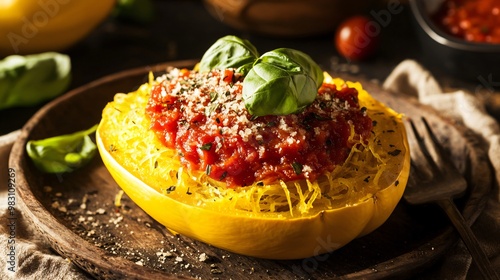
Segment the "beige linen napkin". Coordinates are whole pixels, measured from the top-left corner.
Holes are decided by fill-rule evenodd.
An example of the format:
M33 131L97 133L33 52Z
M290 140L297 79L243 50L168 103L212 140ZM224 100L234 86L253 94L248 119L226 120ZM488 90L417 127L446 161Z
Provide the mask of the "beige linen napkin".
M77 279L91 279L72 263L55 253L41 237L32 227L29 222L25 221L22 214L16 206L19 198L16 195L15 189L8 189L8 183L9 176L15 176L16 171L8 169L8 157L13 143L19 134L19 130L0 137L0 251L1 256L0 263L0 279ZM13 214L9 208L9 201L14 210Z
M464 90L459 90L452 92L445 92L434 77L418 63L412 60L405 60L399 64L387 78L382 86L387 90L416 96L421 103L429 105L437 109L448 117L462 123L474 133L483 138L488 145L486 149L491 163L495 171L496 183L495 188L488 199L487 204L483 212L471 227L485 250L498 274L500 275L500 199L498 182L500 182L500 128L498 122L487 114L484 104L480 102L479 98L471 93ZM446 257L443 264L435 276L439 279L482 279L475 266L471 265L471 257L464 244L460 242L458 246Z

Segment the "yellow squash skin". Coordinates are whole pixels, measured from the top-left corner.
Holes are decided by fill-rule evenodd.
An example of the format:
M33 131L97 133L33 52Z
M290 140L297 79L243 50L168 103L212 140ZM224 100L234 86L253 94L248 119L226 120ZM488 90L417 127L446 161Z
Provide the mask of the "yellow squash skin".
M380 145L386 147L395 145L401 152L387 161L388 168L380 177L378 189L358 200L337 208L314 211L309 214L291 216L286 214L262 213L251 213L229 209L211 209L181 202L158 191L158 186L150 186L136 176L141 170L128 170L112 156L120 151L112 148L120 131L110 131L108 118L105 112L96 134L97 145L105 165L117 183L134 202L153 218L170 229L181 234L232 252L255 257L273 259L296 259L305 258L336 250L356 238L372 232L387 220L401 198L408 180L410 157L402 116L375 100L357 83L348 83L348 85L358 88L361 106L368 107L368 113L377 124L373 130L380 131L394 131L394 133L381 134ZM343 81L326 77L326 81L341 85ZM115 110L111 101L104 111Z
M0 1L0 54L4 55L37 53L49 51L60 51L69 47L87 35L100 23L109 15L117 0L49 0L45 1L31 0L8 0L4 1Z

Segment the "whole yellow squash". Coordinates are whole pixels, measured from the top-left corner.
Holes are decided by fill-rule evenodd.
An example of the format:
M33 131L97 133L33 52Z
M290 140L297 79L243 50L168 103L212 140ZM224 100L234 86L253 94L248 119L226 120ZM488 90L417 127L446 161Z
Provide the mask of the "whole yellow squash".
M109 15L116 3L116 0L20 0L2 0L0 3L0 55L37 53L48 51L60 51L66 49L86 36Z

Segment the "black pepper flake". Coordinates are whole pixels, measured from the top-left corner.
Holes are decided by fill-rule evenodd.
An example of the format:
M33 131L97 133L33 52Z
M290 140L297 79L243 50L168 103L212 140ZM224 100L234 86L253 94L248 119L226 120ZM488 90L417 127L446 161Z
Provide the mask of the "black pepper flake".
M117 149L115 145L111 144L109 147L109 151L112 152L118 151L117 150Z
M173 185L171 186L170 187L166 189L167 194L169 194L174 191L175 191L176 187L176 186Z
M396 180L395 182L395 186L398 186L399 184L399 180Z
M374 126L376 126L378 122L375 120L372 121L372 126L376 127Z
M401 152L401 150L397 149L394 150L387 153L392 156L396 156L400 154Z
M293 169L294 169L294 172L298 175L300 175L302 173L303 165L297 162L294 162L291 164Z
M191 193L189 187L186 192L187 195L191 195L192 193L192 191Z
M155 170L158 166L158 161L155 160L154 165Z
M207 151L211 149L212 145L212 143L206 143L200 146L200 150L202 150Z
M316 120L321 121L328 121L333 119L331 117L319 115L320 114L311 113L310 116L311 117Z
M264 186L264 183L263 182L259 182L255 185L260 186Z
M369 182L370 176L367 176L363 181L367 183Z

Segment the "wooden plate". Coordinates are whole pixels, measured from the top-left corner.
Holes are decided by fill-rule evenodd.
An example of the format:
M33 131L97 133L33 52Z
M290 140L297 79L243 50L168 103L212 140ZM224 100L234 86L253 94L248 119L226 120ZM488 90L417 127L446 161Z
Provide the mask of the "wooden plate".
M181 61L126 71L106 77L70 92L42 108L25 126L10 155L10 166L16 170L17 188L20 200L19 206L28 219L32 221L55 250L97 278L118 279L195 278L221 278L228 279L265 278L282 279L305 278L311 279L340 278L347 279L362 278L375 279L390 276L407 276L436 262L457 242L458 238L440 209L432 205L416 207L400 202L393 214L385 224L374 232L356 240L336 252L306 259L287 261L264 260L234 254L182 236L174 235L150 218L125 195L121 199L121 207L116 207L114 201L120 190L109 174L98 156L88 165L70 174L57 175L43 174L36 169L26 154L25 147L28 140L45 138L85 129L99 122L103 108L116 92L130 92L146 81L148 72L163 72L167 65L178 67L192 67L195 61ZM453 157L469 180L470 186L468 194L459 201L467 220L473 222L482 209L485 194L492 184L492 174L483 150L479 149L480 143L469 137L463 128L441 117L431 109L418 104L415 100L393 93L384 92L377 86L366 81L360 81L375 97L410 117L425 115L438 132L438 136L449 148Z

